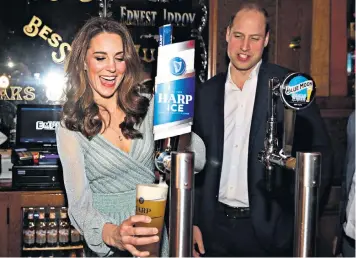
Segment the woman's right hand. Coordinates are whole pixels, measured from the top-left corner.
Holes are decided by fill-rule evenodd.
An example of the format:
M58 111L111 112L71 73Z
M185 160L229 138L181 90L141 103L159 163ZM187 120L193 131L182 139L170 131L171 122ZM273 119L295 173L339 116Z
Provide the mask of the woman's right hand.
M159 241L159 237L155 234L158 234L158 229L153 227L134 227L135 223L151 223L151 218L147 216L141 215L134 215L124 221L119 226L114 224L106 223L103 228L102 235L103 240L107 245L115 247L122 251L127 250L134 256L139 257L143 257L151 255L148 251L141 251L137 250L135 246L144 245L154 243Z

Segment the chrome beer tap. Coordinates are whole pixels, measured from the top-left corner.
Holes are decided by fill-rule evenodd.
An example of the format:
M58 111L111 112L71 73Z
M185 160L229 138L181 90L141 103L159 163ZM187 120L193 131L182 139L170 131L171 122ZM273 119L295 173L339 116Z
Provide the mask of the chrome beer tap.
M264 144L264 148L259 154L258 159L266 166L266 187L267 191L271 192L273 188L273 174L276 165L288 169L295 170L296 166L296 159L290 155L292 155L292 151L294 134L294 130L296 111L306 108L312 103L315 97L315 84L310 76L299 73L291 73L284 78L282 82L277 78L273 78L269 80L268 100L268 109L267 130ZM285 107L284 112L284 122L283 143L282 148L279 148L277 125L277 102L280 97Z
M171 153L178 150L178 145L180 137L181 136L173 136L175 137L171 137L164 139L163 139L156 141L155 152L155 158L154 160L156 169L157 169L160 174L160 181L166 181L167 178L169 178L168 174L170 173L171 169Z
M272 189L272 178L274 170L274 166L273 166L271 157L278 155L277 153L278 143L277 132L276 101L277 93L276 89L278 89L279 85L278 79L274 78L269 80L268 103L268 113L267 128L266 137L264 143L264 150L260 151L259 156L259 160L264 163L266 171L265 178L266 184L266 188L269 193Z
M315 256L316 244L316 235L318 223L318 190L320 181L321 165L321 154L317 152L296 152L296 158L292 157L292 152L296 111L306 108L312 103L315 97L315 84L312 78L306 74L296 73L291 73L286 76L281 83L276 77L269 80L267 129L266 136L264 143L264 149L259 152L258 159L265 165L266 171L265 177L266 181L266 190L270 193L273 189L275 166L289 169L295 172L295 202L294 235L294 257L308 257ZM280 150L278 144L277 119L277 103L279 97L284 105L284 117L283 144ZM271 202L266 202L267 207L267 219L269 219L272 207Z

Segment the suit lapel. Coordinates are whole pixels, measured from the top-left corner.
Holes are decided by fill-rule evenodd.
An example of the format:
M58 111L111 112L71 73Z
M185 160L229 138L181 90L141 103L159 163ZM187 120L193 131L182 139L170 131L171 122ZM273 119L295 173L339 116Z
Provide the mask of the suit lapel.
M268 74L266 64L262 63L259 71L255 98L251 126L250 132L249 147L249 151L250 153L258 134L261 129L265 129L267 115L268 101L268 81L269 79L267 75Z
M214 104L216 108L213 110L215 110L214 121L213 126L214 124L214 134L212 135L216 135L217 145L216 144L217 150L218 160L222 162L223 151L224 139L224 100L225 90L226 74L223 74L216 85L216 92L215 90L216 97L215 102Z

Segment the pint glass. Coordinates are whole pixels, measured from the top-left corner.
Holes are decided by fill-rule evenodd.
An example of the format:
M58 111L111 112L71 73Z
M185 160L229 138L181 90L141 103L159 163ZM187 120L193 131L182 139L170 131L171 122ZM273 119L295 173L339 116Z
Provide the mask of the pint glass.
M141 184L137 185L136 192L136 215L145 215L151 217L152 220L151 223L137 223L136 226L139 227L156 227L158 230L158 235L161 241L162 235L162 231L164 223L164 219L166 203L167 195L168 191L168 187L165 183L163 184ZM160 241L159 242L147 245L137 246L135 247L141 251L149 251L151 257L159 257L159 253Z

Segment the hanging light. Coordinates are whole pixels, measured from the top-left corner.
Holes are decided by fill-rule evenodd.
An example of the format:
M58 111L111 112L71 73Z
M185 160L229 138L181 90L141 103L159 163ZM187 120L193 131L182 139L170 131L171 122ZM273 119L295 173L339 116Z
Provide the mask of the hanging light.
M91 2L93 0L80 0L80 2L87 3L87 2Z
M10 60L7 64L7 66L10 68L12 68L16 65Z
M46 95L47 99L51 101L59 101L63 96L63 92L65 85L66 81L63 74L61 72L55 71L50 71L43 79L43 83L45 87Z
M8 87L10 84L10 80L8 76L4 74L0 76L0 89L4 89L8 88Z

